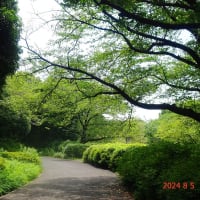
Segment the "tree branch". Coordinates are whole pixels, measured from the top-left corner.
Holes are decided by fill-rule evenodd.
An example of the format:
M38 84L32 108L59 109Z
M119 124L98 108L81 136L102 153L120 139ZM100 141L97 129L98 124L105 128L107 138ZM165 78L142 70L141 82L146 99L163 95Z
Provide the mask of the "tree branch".
M39 106L40 108L40 105L44 103L47 97L51 95L53 92L58 86L62 80L62 78L60 78L54 86L55 87L51 88L51 90L47 93L46 93L41 102Z
M68 66L57 64L48 60L41 55L36 52L28 47L29 51L30 51L36 55L42 60L47 63L52 65L53 66L67 70L80 73L85 75L91 78L105 86L112 89L120 95L130 103L141 108L152 110L162 109L163 110L169 110L175 113L189 117L196 120L196 121L200 122L200 113L196 112L191 109L179 107L174 104L168 104L164 103L158 104L151 104L140 102L139 101L134 99L130 96L124 91L115 85L104 80L98 77L93 74L78 68L73 68L72 66L68 65Z
M120 16L126 17L130 19L132 19L142 24L151 25L149 26L155 27L159 27L168 30L177 30L186 29L188 30L200 28L200 23L185 23L177 24L165 23L161 21L154 20L140 16L140 15L133 13L131 13L127 11L121 7L115 4L114 4L107 0L101 0L99 4L98 2L98 5L105 5L109 6L114 9L120 12Z
M148 4L155 6L154 5L158 6L167 7L171 7L185 9L185 10L192 9L193 11L194 7L188 4L182 4L178 2L178 1L174 3L170 3L169 1L169 3L164 1L156 1L146 0L141 1Z
M135 51L140 53L149 54L154 54L159 55L159 53L157 52L149 51L151 50L153 46L169 46L184 51L190 55L196 62L196 63L192 61L176 55L176 54L168 52L166 52L166 55L168 55L187 64L191 65L199 69L200 67L200 56L192 49L184 45L167 39L158 37L159 36L155 36L142 32L138 31L135 29L130 28L128 25L124 25L125 28L130 32L136 35L138 35L142 37L156 41L155 43L152 43L150 47L146 50L138 49L134 47L130 41L122 32L118 31L116 27L114 33L118 33L117 34L122 36L130 48ZM103 11L103 13L115 22L118 23L120 23L120 21L105 11ZM163 55L163 52L160 54Z
M156 76L158 75L153 75L153 77L157 78L159 80L163 83L173 88L184 90L194 92L200 92L200 89L195 87L186 87L182 86L169 83L167 79L165 79L165 80L160 77Z

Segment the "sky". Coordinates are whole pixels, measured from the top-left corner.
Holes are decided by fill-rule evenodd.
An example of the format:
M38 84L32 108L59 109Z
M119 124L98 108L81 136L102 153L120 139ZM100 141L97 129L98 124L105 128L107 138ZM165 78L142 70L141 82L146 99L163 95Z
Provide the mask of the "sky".
M45 24L45 20L49 20L50 17L51 19L52 12L60 8L54 0L18 0L19 14L22 19L24 32L22 37L27 37L28 35L29 42L33 45L43 48L47 46L47 42L52 38L53 34L51 28L46 25L43 24ZM38 17L39 14L41 18Z
M22 20L23 24L23 32L22 37L27 37L30 44L41 49L47 47L47 44L49 40L53 37L53 33L51 28L46 25L45 27L44 25L44 21L49 19L52 15L52 11L55 12L60 8L54 0L18 0L19 14ZM160 111L161 110L147 110L135 107L135 111L134 116L142 119L147 121L150 120L158 118ZM38 17L38 13L42 18L42 19ZM21 45L23 45L23 42L21 42Z

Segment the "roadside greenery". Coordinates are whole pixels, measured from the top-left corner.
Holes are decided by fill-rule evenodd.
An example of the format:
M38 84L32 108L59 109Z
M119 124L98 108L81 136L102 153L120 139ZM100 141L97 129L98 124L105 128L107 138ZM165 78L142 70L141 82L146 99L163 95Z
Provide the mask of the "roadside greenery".
M67 140L59 143L60 142L55 142L50 145L47 147L39 149L39 151L40 155L45 156L50 156L59 158L72 159L81 159L83 155L83 152L91 145L89 144L84 144L77 142L75 142Z
M194 164L198 161L199 148L194 147L193 151L191 145L198 145L200 138L200 128L199 123L194 120L186 118L170 112L162 112L157 120L146 122L136 118L132 118L131 114L127 117L118 117L118 112L123 116L130 112L130 107L120 99L113 95L109 96L103 95L95 97L88 97L84 88L90 87L100 93L102 88L99 84L94 85L86 82L78 83L72 83L67 79L56 79L57 71L45 80L41 80L28 73L19 72L15 75L7 78L7 84L4 88L0 105L1 115L0 113L1 157L0 163L2 174L1 181L7 177L11 185L2 185L2 194L19 186L17 181L12 182L9 177L17 177L17 174L12 174L9 166L17 166L16 173L20 174L19 169L27 171L20 164L25 167L26 163L29 170L33 170L33 175L28 171L31 177L35 177L35 171L39 174L39 162L37 153L29 150L22 143L38 148L40 155L50 156L69 159L78 159L83 158L84 161L99 167L112 170L118 172L121 176L125 184L130 186L136 198L140 200L145 199L151 192L157 198L168 200L166 196L177 199L194 197L199 191L195 189L194 195L188 190L184 198L184 191L177 189L173 191L166 190L162 191L162 181L176 181L182 184L187 180L189 184L194 182L198 185L198 171L195 178L193 173L192 168L196 169L200 166ZM16 178L23 184L32 178ZM172 164L173 168L166 164L166 167L161 167L165 161ZM187 171L188 177L184 176L184 171ZM172 179L166 180L171 175ZM164 142L170 142L168 146ZM143 171L143 165L147 166ZM158 156L156 158L157 152L160 152ZM180 164L183 168L179 168Z
M124 182L132 191L136 200L169 200L173 199L180 200L189 200L198 199L200 192L199 188L200 184L200 175L199 171L200 163L200 150L199 145L188 145L175 144L167 142L161 142L149 145L138 148L129 148L124 154L122 158L119 163L117 170L121 176Z
M0 196L25 184L39 175L41 171L41 164L39 156L36 150L25 146L37 147L41 155L70 159L83 158L84 162L119 173L124 182L134 194L135 200L189 200L198 199L200 195L200 123L199 69L200 63L200 25L199 21L200 1L142 1L138 0L121 2L108 0L95 1L89 0L76 1L68 0L57 0L60 9L51 21L56 35L55 41L51 41L48 51L36 51L26 42L29 55L25 65L31 66L31 72L17 72L20 49L18 44L21 26L17 11L17 0L1 0L0 5L0 151ZM149 109L161 109L162 111L158 119L147 122L132 117L133 106ZM44 69L48 71L44 76L40 74L39 78L32 74L39 72ZM189 32L190 37L184 39L181 35ZM84 50L87 42L87 52Z
M199 171L200 163L200 150L199 145L190 144L176 144L168 142L161 141L147 145L141 144L120 144L115 143L111 144L93 145L88 148L84 153L83 160L95 166L115 171L119 173L124 183L133 193L136 200L169 200L173 199L180 200L189 200L198 199L200 192L199 188L200 184L200 175Z
M40 159L35 149L22 147L24 148L20 150L22 151L14 152L9 152L2 149L0 151L0 195L3 195L11 191L24 185L38 176L41 172L41 164Z
M100 167L105 169L109 169L115 171L118 165L118 162L128 148L133 147L137 147L144 146L146 145L138 143L132 144L114 143L110 143L108 144L98 144L90 146L84 153L83 156L83 161L86 162L87 162L95 166Z

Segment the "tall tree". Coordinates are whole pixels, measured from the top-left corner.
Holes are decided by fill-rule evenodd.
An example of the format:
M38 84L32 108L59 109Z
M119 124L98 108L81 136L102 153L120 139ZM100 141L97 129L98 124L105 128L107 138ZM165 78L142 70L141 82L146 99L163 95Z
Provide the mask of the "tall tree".
M0 101L0 133L1 137L15 137L15 139L21 139L25 137L29 133L31 129L31 123L34 123L36 117L35 114L39 100L39 94L37 88L39 87L40 81L39 79L27 73L19 72L14 75L7 77L5 86L2 93L2 98Z
M19 38L20 34L20 27L21 27L19 18L17 15L17 4L16 0L1 0L0 3L0 88L1 88L5 81L6 76L15 72L18 67L18 64L20 49L18 45Z
M59 21L57 28L58 39L54 46L55 50L50 59L28 47L32 52L46 64L44 68L52 66L66 69L69 73L71 78L77 79L81 78L95 80L105 86L105 91L100 93L115 94L120 95L130 103L136 106L147 109L157 109L168 110L181 115L187 116L200 122L200 116L198 103L200 96L199 80L200 74L200 2L183 0L179 1L130 0L126 1L108 0L85 0L81 1L67 0L56 0L63 7L60 16L54 19ZM190 34L186 39L183 35L186 33Z

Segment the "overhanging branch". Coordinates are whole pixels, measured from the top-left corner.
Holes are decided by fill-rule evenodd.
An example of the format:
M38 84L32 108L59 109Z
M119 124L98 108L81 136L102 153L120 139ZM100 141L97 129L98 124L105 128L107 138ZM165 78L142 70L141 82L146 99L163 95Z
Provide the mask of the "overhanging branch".
M179 107L174 104L168 104L164 103L160 104L151 104L139 102L140 101L136 100L130 96L124 91L112 83L110 83L100 78L93 74L78 68L74 68L68 64L67 66L55 63L48 60L41 55L37 53L37 52L33 50L28 46L27 49L36 55L43 61L53 66L67 70L80 73L85 75L94 80L111 89L120 95L130 103L141 108L152 110L159 110L157 109L165 110L169 110L175 113L185 116L189 117L199 122L200 122L200 113L194 111L194 110L186 108Z
M186 29L188 30L200 28L200 23L182 23L178 24L164 23L164 22L143 17L135 13L131 13L127 11L123 8L122 7L110 2L111 1L105 0L101 0L99 4L96 0L95 2L99 5L106 5L120 12L121 13L120 15L127 18L132 19L142 24L144 24L149 25L155 27L159 27L168 30L177 30Z

